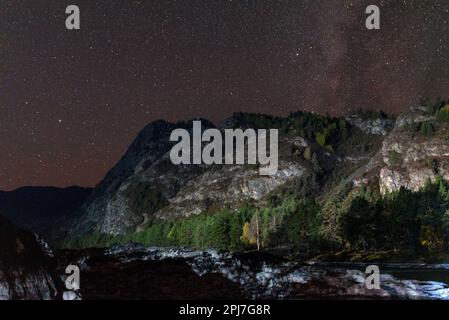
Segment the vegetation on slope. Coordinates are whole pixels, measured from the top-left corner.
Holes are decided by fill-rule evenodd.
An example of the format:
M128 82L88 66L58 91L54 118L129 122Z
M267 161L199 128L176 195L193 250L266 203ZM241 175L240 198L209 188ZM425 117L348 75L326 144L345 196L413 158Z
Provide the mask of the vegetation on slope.
M150 220L141 231L118 236L112 236L95 233L79 239L72 239L62 245L66 247L76 247L109 246L115 243L138 242L146 245L163 246L185 246L199 249L212 248L239 250L262 248L289 247L294 251L313 255L325 252L352 251L384 251L407 252L414 255L435 254L446 251L449 238L449 184L443 180L429 181L423 189L417 192L402 189L382 196L376 186L354 189L347 178L357 165L344 160L332 168L326 166L316 147L301 152L302 159L310 163L311 172L305 176L281 186L267 197L264 202L256 204L248 203L236 210L216 208L200 215L174 220ZM362 133L341 118L330 118L299 112L283 118L250 114L237 114L233 117L238 127L278 127L285 135L302 136L314 141L325 150L343 159L346 155L366 157L379 148L381 137ZM130 190L129 198L137 211L153 212L165 205L164 201L150 186L140 186L144 190ZM446 112L446 103L440 103L431 114ZM362 118L375 118L383 115L367 113ZM389 160L394 163L397 155L389 154ZM419 127L421 132L427 136L427 129ZM350 166L343 169L337 166Z
M222 210L218 212L171 221L153 220L143 231L115 237L100 235L94 235L66 243L65 246L74 247L108 246L115 243L138 242L146 245L163 246L185 246L199 249L212 248L235 250L255 249L258 245L263 248L286 246L303 253L314 254L344 250L394 250L419 254L438 253L447 250L447 242L449 234L449 183L441 179L434 182L429 182L420 192L414 192L404 189L382 196L377 191L366 188L340 195L321 205L311 198L301 199L294 196L286 197L280 204L263 208L247 205L236 211Z
M331 153L338 144L348 138L350 131L349 125L344 118L337 117L324 116L302 111L292 113L287 117L276 117L267 115L244 113L236 113L232 116L235 121L234 127L243 128L278 128L282 134L300 136L307 139L316 141L321 146Z
M233 116L233 126L241 128L279 128L282 135L301 137L317 143L302 150L298 156L303 160L309 163L311 172L304 177L282 186L269 196L263 208L257 208L249 203L238 210L216 209L198 216L173 221L155 220L149 221L143 231L114 237L99 233L93 233L78 239L71 239L63 243L62 247L76 247L107 246L117 242L135 241L150 245L157 245L161 246L176 245L204 248L211 247L236 250L242 250L258 246L263 247L286 245L308 249L322 240L319 232L321 210L317 200L313 200L326 183L335 180L335 184L340 183L342 176L333 174L335 164L326 159L324 153L334 153L338 156L349 154L364 154L377 146L370 135L366 135L350 125L344 118L328 117L305 112L295 112L286 118L255 114L238 113ZM152 186L141 183L125 191L131 209L138 213L146 213L150 219L152 214L166 205L168 201ZM353 170L353 163L350 168L337 170L346 175ZM336 164L343 167L347 164Z

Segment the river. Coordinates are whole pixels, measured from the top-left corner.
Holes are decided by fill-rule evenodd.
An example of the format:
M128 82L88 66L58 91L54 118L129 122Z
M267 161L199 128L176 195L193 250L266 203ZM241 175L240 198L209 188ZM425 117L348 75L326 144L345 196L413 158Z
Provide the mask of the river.
M136 244L127 244L105 249L95 249L76 251L64 251L59 253L59 271L62 275L66 266L72 264L79 266L81 273L81 289L76 293L67 291L64 298L71 299L76 298L89 300L94 299L273 299L449 299L449 264L432 265L426 264L379 264L380 274L380 289L368 289L366 285L365 263L312 263L291 261L260 252L242 253L234 253L214 250L200 251L178 248L164 248L146 247Z

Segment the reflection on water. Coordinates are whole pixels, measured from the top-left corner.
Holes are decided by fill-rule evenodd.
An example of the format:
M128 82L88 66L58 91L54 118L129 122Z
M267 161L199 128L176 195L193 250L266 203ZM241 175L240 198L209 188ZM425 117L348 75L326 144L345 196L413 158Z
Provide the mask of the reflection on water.
M387 272L401 280L405 280L412 279L422 281L432 281L441 282L449 285L449 270L444 270L434 269L436 270L428 269L392 269L390 270L386 269L385 272Z
M363 298L374 299L449 299L449 267L440 265L380 264L381 290L371 290L366 287L366 264L348 263L321 263L312 265L286 260L258 252L240 254L214 250L200 251L178 248L148 248L138 245L130 244L123 246L115 246L110 249L87 252L82 251L72 252L63 258L61 267L71 262L81 266L83 277L82 297L86 299L208 299L248 298L253 299L306 299L310 298L355 299Z

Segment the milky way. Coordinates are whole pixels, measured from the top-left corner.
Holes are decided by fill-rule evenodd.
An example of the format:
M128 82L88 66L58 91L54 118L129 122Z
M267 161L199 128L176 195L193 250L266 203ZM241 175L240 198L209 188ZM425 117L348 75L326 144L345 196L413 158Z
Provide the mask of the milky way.
M207 0L189 1L110 1L76 0L69 2L58 0L1 0L0 5L0 189L10 189L25 185L95 185L119 158L140 129L150 121L161 118L173 121L201 116L218 122L236 111L258 112L285 115L292 111L303 110L334 114L344 114L358 107L384 110L394 114L424 98L449 97L449 1L345 1L337 0L319 1ZM81 30L71 32L65 28L65 7L71 4L79 5L81 12ZM381 30L365 29L365 8L371 4L379 5L381 12Z

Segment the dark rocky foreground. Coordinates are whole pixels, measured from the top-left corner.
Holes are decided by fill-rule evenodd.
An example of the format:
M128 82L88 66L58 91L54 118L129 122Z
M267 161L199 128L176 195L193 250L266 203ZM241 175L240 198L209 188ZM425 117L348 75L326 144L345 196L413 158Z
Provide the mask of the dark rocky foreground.
M266 253L258 252L235 254L217 250L199 251L176 248L148 248L135 244L113 247L109 249L65 250L57 252L55 257L46 244L31 233L17 229L4 220L0 225L0 242L3 244L0 251L0 299L79 299L90 300L113 299L147 299L151 300L228 299L449 299L449 265L381 265L381 290L370 290L365 287L364 264L302 264L282 259ZM64 289L65 270L68 265L77 265L81 271L80 291L75 292Z
M58 287L59 283L55 271L55 261L52 253L46 244L30 232L24 231L15 227L8 221L0 216L0 300L19 299L44 299L48 300L57 298Z
M291 262L261 253L232 254L213 250L205 251L194 251L182 249L147 248L131 244L125 246L116 246L106 250L96 249L80 251L62 251L59 261L59 271L62 275L66 264L77 264L81 270L81 289L77 296L82 299L239 299L243 298L256 299L309 299L313 298L352 299L449 299L449 288L448 283L425 280L404 280L386 273L381 275L381 290L367 290L365 283L365 274L354 266L315 266ZM428 270L434 268L449 274L447 265L418 267ZM74 294L70 295L66 293L66 298L76 298Z
M99 249L94 249L83 251L62 251L59 271L63 274L66 264L77 264L81 270L81 287L80 294L83 299L91 300L106 299L145 299L158 300L181 299L209 299L244 298L238 285L230 281L220 274L211 273L200 276L196 273L185 259L175 257L171 259L156 260L149 259L137 252L114 254L110 251L106 251Z

